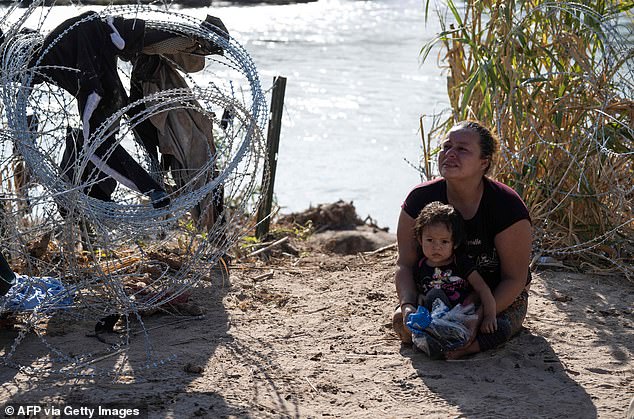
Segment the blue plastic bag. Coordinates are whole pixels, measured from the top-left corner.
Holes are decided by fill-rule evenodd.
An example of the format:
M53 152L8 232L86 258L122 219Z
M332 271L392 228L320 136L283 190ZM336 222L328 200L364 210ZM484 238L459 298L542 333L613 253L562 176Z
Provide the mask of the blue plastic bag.
M16 274L14 284L0 301L0 308L6 310L15 312L37 310L41 312L44 311L68 308L72 306L73 302L74 290L66 287L59 279L51 277L32 277Z
M416 312L409 315L406 325L412 332L412 339L415 346L431 357L435 357L439 353L463 347L472 337L469 328L464 324L468 321L476 321L477 317L473 303L466 306L459 304L450 309L439 298L433 302L431 314L424 306L419 306Z

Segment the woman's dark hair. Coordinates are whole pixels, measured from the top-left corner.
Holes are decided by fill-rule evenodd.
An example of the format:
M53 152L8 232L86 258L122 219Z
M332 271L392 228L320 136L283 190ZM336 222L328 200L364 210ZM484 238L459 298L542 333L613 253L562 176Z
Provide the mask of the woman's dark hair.
M426 205L420 212L415 221L415 229L416 239L420 238L425 227L435 224L443 224L451 231L454 247L458 247L461 243L464 237L464 224L462 217L456 209L452 205L444 204L438 201L434 201Z
M491 166L493 155L498 151L499 142L496 136L487 128L479 122L470 120L466 120L457 123L453 128L459 128L471 130L478 134L481 151L480 157L489 159L489 164L485 170L485 174L488 172Z

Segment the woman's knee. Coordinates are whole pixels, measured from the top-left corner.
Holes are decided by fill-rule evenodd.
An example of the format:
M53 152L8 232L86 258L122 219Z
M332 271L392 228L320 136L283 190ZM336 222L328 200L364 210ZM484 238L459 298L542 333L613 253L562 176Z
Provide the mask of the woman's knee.
M497 322L497 330L492 333L479 333L477 336L477 340L481 351L492 349L498 346L507 341L511 338L513 334L511 324L507 319L498 317Z
M511 329L511 335L514 335L520 331L523 327L523 322L527 314L528 304L528 293L524 290L520 295L510 307L501 314L509 321Z
M482 351L494 348L508 341L523 328L523 322L526 316L528 303L528 294L524 291L515 301L514 303L497 317L497 323L498 327L496 331L490 334L481 333L476 337Z

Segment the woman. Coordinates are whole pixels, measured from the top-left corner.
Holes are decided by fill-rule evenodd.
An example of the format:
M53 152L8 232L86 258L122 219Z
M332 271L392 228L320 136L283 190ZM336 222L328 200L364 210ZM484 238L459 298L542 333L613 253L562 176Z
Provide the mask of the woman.
M479 272L493 291L496 307L498 330L491 334L480 333L465 347L446 354L447 358L455 358L493 348L506 341L520 330L526 314L528 296L526 288L530 281L529 262L532 247L531 224L527 208L519 196L510 188L485 176L491 166L493 155L497 148L497 141L488 129L475 121L464 121L455 125L442 143L438 161L441 178L418 185L410 192L402 207L397 229L398 254L395 284L400 304L393 317L394 329L404 343L411 343L411 334L405 325L408 315L416 311L417 292L413 273L417 262L421 256L421 250L414 233L415 218L424 206L434 200L453 205L460 213L465 221L467 255L475 261ZM480 320L483 314L480 307L478 314ZM476 300L472 294L467 302ZM473 329L475 335L478 325L474 325Z

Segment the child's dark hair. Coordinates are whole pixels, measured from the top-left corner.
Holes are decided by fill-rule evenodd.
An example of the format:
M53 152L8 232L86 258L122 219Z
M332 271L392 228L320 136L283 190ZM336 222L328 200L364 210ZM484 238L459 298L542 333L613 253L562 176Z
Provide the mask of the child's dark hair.
M461 243L464 237L464 224L462 217L453 206L436 201L426 205L420 212L415 221L415 230L416 238L419 239L422 235L424 228L430 225L440 223L444 224L452 233L452 238L454 243L454 247L458 247Z

